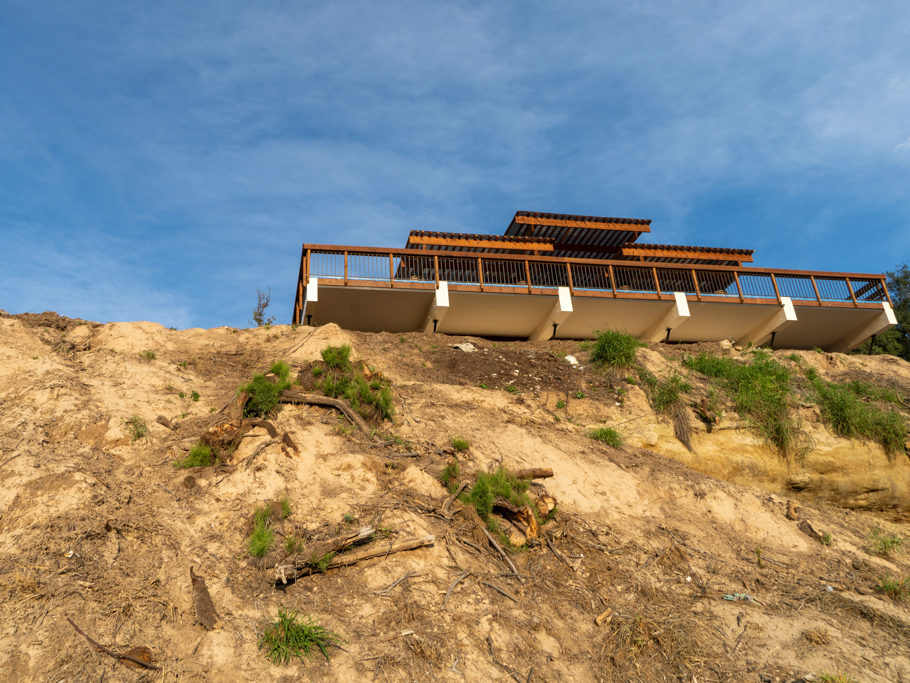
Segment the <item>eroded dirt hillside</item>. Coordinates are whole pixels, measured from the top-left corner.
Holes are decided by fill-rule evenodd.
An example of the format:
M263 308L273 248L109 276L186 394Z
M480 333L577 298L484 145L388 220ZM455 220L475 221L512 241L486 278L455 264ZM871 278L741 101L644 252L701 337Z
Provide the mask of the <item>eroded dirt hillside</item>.
M904 453L887 455L878 444L838 438L819 421L817 406L799 405L799 419L811 447L798 458L779 458L729 406L719 406L710 430L691 408L710 387L678 363L683 353L741 354L732 348L640 348L639 362L657 376L679 371L693 385L686 401L689 449L681 443L673 420L655 414L639 381L593 369L581 344L555 341L531 344L436 336L347 333L335 327L171 331L153 323L91 324L46 314L0 317L0 670L8 680L249 680L790 681L841 673L860 681L910 681L910 608L880 588L909 576L910 461ZM298 450L256 426L224 464L188 469L175 468L204 431L221 422L238 386L279 359L306 373L325 346L343 344L390 381L396 414L371 441L326 407L284 405L270 421ZM537 542L503 557L488 543L471 509L450 498L438 475L455 461L465 482L477 471L549 466L555 476L542 482L559 506ZM363 526L375 528L374 544L433 535L433 545L315 573L283 586L271 567L296 538L312 544ZM308 615L344 638L328 655L279 666L267 662L256 643L281 606ZM904 402L910 394L910 366L893 358L776 351L773 357L804 374L810 369L831 380L855 379L889 388ZM276 544L263 560L248 555L254 509L274 505ZM220 619L211 631L197 623L190 569L205 580ZM115 654L146 646L157 669L133 670L88 643L67 620ZM607 425L622 433L626 446L614 448L589 438L591 429ZM875 538L905 539L888 554L875 553ZM470 443L466 451L452 449L455 436ZM464 341L477 347L469 353L451 346Z

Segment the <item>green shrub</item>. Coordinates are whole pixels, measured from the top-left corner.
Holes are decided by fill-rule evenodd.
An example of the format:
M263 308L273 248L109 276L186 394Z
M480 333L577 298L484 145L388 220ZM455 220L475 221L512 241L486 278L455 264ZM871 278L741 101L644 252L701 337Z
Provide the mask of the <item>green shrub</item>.
M249 399L244 408L244 417L264 417L270 415L278 403L281 393L290 386L289 375L289 367L285 363L278 361L271 366L270 371L279 376L276 382L272 382L262 374L256 374L248 384L241 386L239 391L249 393ZM275 372L276 368L281 372Z
M439 476L440 480L447 489L453 494L456 489L456 484L460 471L460 467L458 462L454 461L449 463L448 463Z
M329 656L326 648L339 646L342 641L339 635L318 624L308 617L299 617L295 611L286 611L279 606L278 619L266 627L258 641L258 647L273 664L286 664L294 657L304 661L318 649L328 662Z
M590 438L607 444L615 448L620 448L622 444L622 440L620 434L615 429L607 427L603 427L591 431L589 434Z
M874 529L871 535L871 543L867 550L871 554L886 557L890 555L892 551L899 549L903 542L900 537L887 534L880 529Z
M136 441L147 436L149 432L148 427L144 419L137 415L133 415L124 422L126 426L132 442Z
M467 451L470 447L470 442L466 439L459 437L453 437L451 440L451 444L456 451Z
M520 393L520 389L516 386L512 385L509 385L505 387L505 391L506 391L512 394L518 394Z
M574 398L580 400L586 398L586 394L582 391L576 391L574 395Z
M265 505L254 512L253 521L253 529L248 544L249 554L255 557L262 557L269 551L274 539L274 532L271 527L271 509L269 505Z
M287 497L283 497L280 502L282 517L284 519L288 518L292 513L292 508L289 500Z
M556 402L556 409L563 410L567 407L566 401L561 399Z
M349 345L343 345L341 346L328 346L321 351L322 358L325 364L330 368L341 370L351 370L350 356L351 348Z
M494 473L481 472L477 474L475 483L470 490L461 495L461 501L474 506L478 514L489 526L493 505L497 498L501 498L518 508L532 504L527 494L531 481L516 479L511 472L500 466ZM535 507L531 505L531 509L536 513Z
M662 380L646 369L640 367L638 374L642 386L645 390L653 409L656 413L666 415L671 413L673 408L680 402L680 394L691 392L691 385L675 372L671 373L667 378Z
M882 389L860 382L852 382L844 384L826 381L817 376L810 378L821 412L822 419L837 434L846 438L856 438L869 440L879 443L890 458L903 451L907 433L907 423L898 412L890 408L886 409L863 399L869 399L890 402L891 397L898 398L893 391Z
M152 350L145 350L139 354L141 359L149 362L156 359L156 353Z
M212 448L200 442L191 448L188 456L184 459L174 463L175 467L180 468L188 468L209 466L215 463L215 459L212 453Z
M290 366L283 361L280 360L275 362L270 366L269 373L274 374L282 381L289 381Z
M896 600L904 601L910 597L910 577L897 578L885 577L887 578L877 580L877 585L875 591L883 593Z
M196 390L192 391L190 396L192 401L194 402L198 402L200 398L200 395Z
M804 453L805 441L791 407L792 384L790 371L775 360L766 351L758 350L752 353L751 361L739 362L733 359L704 353L683 359L684 365L700 373L720 380L723 387L731 397L738 412L748 419L754 431L766 442L786 458Z
M631 335L616 331L608 330L603 332L599 332L594 342L589 345L592 360L596 365L620 368L628 368L633 366L635 362L637 349L645 344Z

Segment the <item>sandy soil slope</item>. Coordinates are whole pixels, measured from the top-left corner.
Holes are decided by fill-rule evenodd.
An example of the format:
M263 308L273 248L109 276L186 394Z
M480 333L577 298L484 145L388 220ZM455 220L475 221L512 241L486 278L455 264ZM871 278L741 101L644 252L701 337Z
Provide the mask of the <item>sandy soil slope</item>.
M585 365L586 353L574 342L506 343L474 339L474 354L450 348L463 340L439 336L348 333L337 328L169 330L152 323L95 324L45 315L0 317L0 668L6 680L366 680L791 681L825 672L849 674L859 681L910 681L910 607L874 591L879 578L910 576L908 458L887 459L877 446L850 442L827 433L807 407L804 422L816 446L801 465L781 463L729 414L710 435L695 421L694 454L682 447L634 386L619 400L609 382ZM331 409L285 405L272 421L298 444L299 454L273 443L264 429L253 429L228 464L188 471L173 467L245 381L280 358L299 368L316 359L324 345L344 343L392 380L397 416L374 442L348 430ZM495 467L551 466L556 475L544 483L559 504L545 543L511 554L520 578L489 548L470 513L440 514L447 495L437 475L456 456L463 473ZM281 534L320 538L370 523L388 540L433 533L435 545L301 578L291 585L275 587L274 573L245 553L254 508L286 498L293 512L276 527ZM273 667L259 652L256 640L281 605L309 615L345 638L330 658ZM910 394L910 365L890 359L803 354L826 377L871 377ZM67 617L112 651L147 646L159 671L133 671L95 649L72 628ZM221 621L211 632L195 623L190 568L206 580ZM623 422L629 446L616 450L587 438L590 425ZM874 528L908 540L888 558L866 552ZM660 370L680 349L642 349L643 362ZM148 436L132 441L126 421L137 415L149 426ZM827 547L799 529L805 519L833 540ZM472 448L457 457L448 445L454 435L469 439ZM799 504L799 521L786 518L788 498ZM577 370L562 359L569 352L583 362ZM609 607L612 618L594 623ZM753 600L726 600L737 593Z

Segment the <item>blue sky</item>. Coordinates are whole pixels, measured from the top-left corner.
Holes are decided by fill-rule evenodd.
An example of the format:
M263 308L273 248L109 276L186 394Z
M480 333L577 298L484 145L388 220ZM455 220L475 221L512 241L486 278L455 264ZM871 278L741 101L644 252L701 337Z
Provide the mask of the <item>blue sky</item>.
M882 272L910 258L910 6L905 2L556 2L123 3L119 2L42 3L2 0L0 21L0 307L10 312L51 310L95 320L152 320L177 327L246 326L259 289L272 288L272 314L289 322L302 242L399 246L412 228L499 234L517 209L653 219L649 241L754 248L758 266Z

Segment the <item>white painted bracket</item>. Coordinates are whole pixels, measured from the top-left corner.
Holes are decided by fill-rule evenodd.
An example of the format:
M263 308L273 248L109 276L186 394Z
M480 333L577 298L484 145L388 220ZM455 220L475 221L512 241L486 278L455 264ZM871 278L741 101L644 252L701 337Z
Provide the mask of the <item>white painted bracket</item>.
M787 325L797 320L797 318L792 301L789 297L780 297L781 305L771 316L743 337L736 341L738 345L745 346L749 344L759 346L771 337L772 332L776 332L783 328Z
M685 293L679 292L673 292L675 300L671 308L646 331L642 337L645 341L654 342L660 341L666 337L666 332L668 328L672 329L689 318L690 314L687 299Z
M888 302L882 302L883 310L871 321L854 330L834 344L829 350L839 352L848 352L858 347L870 337L878 334L897 324L897 320L892 308Z
M304 301L301 313L301 323L308 325L313 324L318 306L318 278L309 277L305 291Z
M527 339L531 341L539 341L548 339L553 335L554 325L558 326L564 322L573 312L573 308L570 291L568 287L558 287L558 296L550 309Z
M440 281L434 293L434 296L424 320L423 329L425 333L434 331L434 322L435 320L437 330L449 309L449 298L448 285L446 281Z

